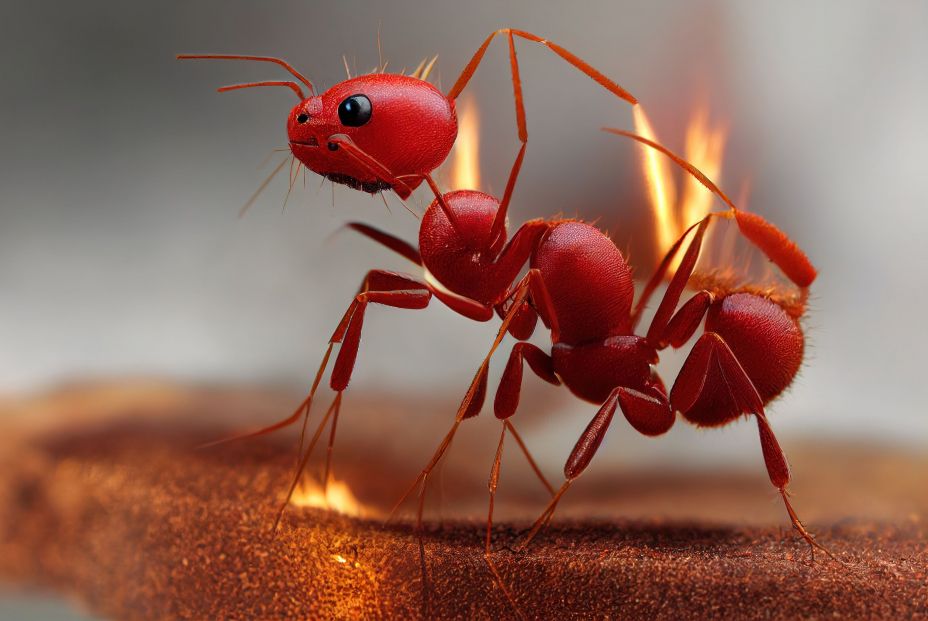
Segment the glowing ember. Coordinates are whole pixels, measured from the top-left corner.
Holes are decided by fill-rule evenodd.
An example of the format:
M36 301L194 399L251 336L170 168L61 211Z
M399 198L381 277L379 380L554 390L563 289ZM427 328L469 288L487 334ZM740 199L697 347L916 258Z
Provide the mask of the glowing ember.
M457 105L458 123L458 136L453 151L452 188L457 189L480 189L479 152L479 119L476 105L472 96L460 99Z
M650 197L655 219L658 256L662 259L664 254L688 226L698 221L710 211L714 197L703 185L689 175L684 176L683 200L677 201L677 192L669 160L654 149L641 145L644 171L650 188ZM700 106L693 115L687 127L684 157L711 179L718 182L727 134L727 129L721 126L709 126L707 106ZM643 111L639 105L634 110L634 122L637 133L656 142L660 142ZM675 272L683 253L678 253L676 261L671 265L669 274ZM711 227L706 236L706 247L711 233Z
M289 502L293 505L299 507L321 508L356 517L371 517L374 512L364 505L355 497L347 483L333 479L329 482L325 493L320 484L308 477L304 477L300 485L295 491Z

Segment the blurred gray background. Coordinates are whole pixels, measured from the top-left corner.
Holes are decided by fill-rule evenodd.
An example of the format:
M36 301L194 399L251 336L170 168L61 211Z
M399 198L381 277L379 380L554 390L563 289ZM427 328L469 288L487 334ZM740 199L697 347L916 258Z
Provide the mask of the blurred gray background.
M344 78L342 54L360 71L376 66L378 26L385 56L395 71L438 52L438 78L446 90L490 30L516 26L556 40L620 82L644 102L664 143L681 150L684 128L701 96L730 130L721 183L735 194L745 180L751 182L750 206L788 231L821 269L808 319L809 357L791 392L770 408L778 432L831 438L851 436L924 447L928 437L924 359L926 348L926 196L924 144L928 144L928 7L925 3L669 2L502 3L229 2L6 2L0 5L0 124L0 392L16 395L76 380L122 376L158 376L190 382L271 384L305 388L335 323L368 267L410 269L402 260L350 233L330 237L347 220L365 220L414 241L418 223L390 196L391 214L380 199L320 182L314 175L298 183L284 213L285 177L278 178L243 220L235 214L274 164L261 165L272 149L285 146L284 119L294 101L286 89L262 89L219 95L216 86L283 75L259 63L175 62L176 52L269 54L287 58L324 88ZM512 213L514 221L562 213L597 220L631 256L637 275L648 274L655 264L652 225L637 151L631 144L597 131L603 125L631 127L630 110L540 46L519 42L531 142ZM461 395L497 325L474 325L437 304L425 312L371 310L352 391ZM481 115L483 189L501 193L517 144L505 44L496 42L471 85ZM752 424L704 434L680 423L663 442L635 437L625 429L610 442L642 460L759 458ZM554 400L560 412L534 423L535 444L550 447L550 463L558 464L594 409L530 377L525 391Z

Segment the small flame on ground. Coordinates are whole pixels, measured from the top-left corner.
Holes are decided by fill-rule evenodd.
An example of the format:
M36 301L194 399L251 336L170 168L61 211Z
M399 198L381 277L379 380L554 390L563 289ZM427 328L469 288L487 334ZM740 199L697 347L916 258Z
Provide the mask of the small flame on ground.
M472 189L476 190L480 188L479 151L479 117L475 101L471 95L459 100L456 107L458 116L458 136L453 150L452 161L452 185L454 189Z
M714 199L713 194L694 178L684 172L684 189L681 200L677 201L677 192L670 160L652 148L641 144L644 171L649 185L651 202L654 212L659 260L686 229L709 213ZM685 145L684 158L714 181L718 183L728 130L722 125L710 126L707 106L703 105L696 109L687 127ZM661 143L640 106L635 106L634 111L634 122L637 133L655 142ZM676 259L671 265L668 275L673 275L682 259L683 252L678 252ZM707 247L713 229L709 228L703 246Z
M299 507L308 507L325 509L356 517L368 517L373 513L356 498L346 482L333 479L331 479L324 493L322 486L314 480L305 476L291 497L290 504Z

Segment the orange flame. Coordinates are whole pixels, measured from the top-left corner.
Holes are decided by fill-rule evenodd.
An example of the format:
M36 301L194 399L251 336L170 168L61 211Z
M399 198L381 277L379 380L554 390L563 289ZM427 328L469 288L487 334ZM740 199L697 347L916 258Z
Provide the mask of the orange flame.
M679 227L675 211L675 188L669 168L670 164L666 157L657 151L645 145L641 145L644 169L650 191L651 203L655 214L658 249L662 255L671 246L680 234ZM652 141L657 142L657 138L641 106L633 107L635 129L638 134Z
M473 97L469 96L460 100L457 106L458 118L458 136L453 150L452 169L452 186L456 189L480 189L479 152L479 118L476 105Z
M714 198L711 192L689 175L685 175L684 187L681 200L677 201L677 190L671 170L671 163L664 155L645 145L641 145L643 166L650 190L650 199L655 216L656 236L660 259L688 226L696 222L709 213ZM723 125L710 126L707 106L697 107L687 127L684 156L693 165L715 181L719 179L727 134L727 130ZM634 122L637 133L655 142L660 142L643 111L639 105L634 110ZM670 269L669 275L675 272L683 255L679 252ZM706 236L706 246L709 236L710 230Z
M294 491L289 504L299 507L321 508L356 517L372 517L375 512L360 502L355 496L346 482L331 478L325 492L319 483L309 477L303 477L300 486Z

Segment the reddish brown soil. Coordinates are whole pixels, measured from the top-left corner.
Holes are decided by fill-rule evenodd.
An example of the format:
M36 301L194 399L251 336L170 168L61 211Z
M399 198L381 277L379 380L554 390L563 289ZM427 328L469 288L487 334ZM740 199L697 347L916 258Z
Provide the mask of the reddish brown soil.
M408 526L353 519L314 509L291 509L275 538L268 533L277 500L285 487L293 456L271 441L245 442L207 451L192 448L218 432L190 424L205 401L180 392L162 399L143 392L138 396L74 393L16 406L17 413L36 412L29 434L19 426L5 434L0 485L0 576L6 583L51 588L76 598L106 617L134 619L171 618L416 618L423 613L423 592L416 538ZM606 522L556 521L525 554L512 551L525 523L499 525L496 561L522 612L529 618L726 618L908 618L928 616L928 548L924 534L928 469L922 457L885 456L833 449L834 472L820 472L808 486L828 486L853 470L862 453L879 475L855 482L856 494L869 494L889 518L877 520L843 519L838 505L813 507L816 534L846 565L820 559L810 565L808 548L787 528L721 526L719 521L622 519ZM477 522L432 525L424 541L430 578L429 618L511 618L515 616L488 572L482 553L482 528ZM615 477L594 482L605 501L621 505L635 489L657 488L687 504L694 488L711 489L726 516L746 511L742 493L752 482L738 475L718 476L710 481L666 473L649 477L638 473L629 493ZM384 501L395 496L394 466L370 446L341 461L339 470L362 498ZM212 394L208 406L251 407L259 398L242 394L222 400ZM142 409L172 413L159 422L138 414ZM81 425L55 424L71 410ZM816 447L817 456L832 449Z

